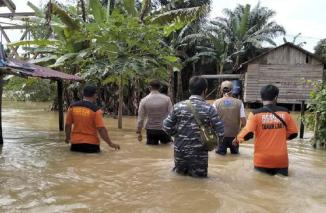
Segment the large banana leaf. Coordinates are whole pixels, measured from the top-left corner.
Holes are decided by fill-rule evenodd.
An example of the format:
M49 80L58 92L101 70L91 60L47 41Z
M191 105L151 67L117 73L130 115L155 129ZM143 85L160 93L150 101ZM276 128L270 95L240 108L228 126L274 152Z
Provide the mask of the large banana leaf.
M102 6L99 0L90 0L89 2L89 6L91 13L94 17L95 21L99 24L105 22L107 20L107 16L105 8Z
M29 60L29 63L38 64L43 64L48 63L52 61L57 59L57 56L53 55L49 55L51 56L42 57L42 58L33 59Z
M51 3L52 13L53 14L57 16L58 16L62 23L63 23L67 26L69 30L74 31L79 31L81 28L80 23L76 20L71 17L66 11L61 8L57 4L53 3Z
M178 19L180 21L187 23L189 23L197 19L208 12L209 8L209 5L205 5L201 6L188 8L185 8L168 11L161 14L155 16L151 18L151 22L160 24L164 25L165 24L171 23Z
M36 16L40 17L45 18L45 16L44 12L32 3L29 1L28 0L27 4L35 13Z
M128 15L135 16L137 15L137 11L135 7L135 0L124 0L124 7L125 9L128 13Z
M77 53L68 53L62 56L57 59L55 64L48 66L52 68L63 66L66 61L70 59L74 58L79 54Z
M12 46L11 47L15 46L30 45L45 46L56 45L58 44L58 40L51 40L45 39L41 39L39 40L30 40L14 42L8 44L8 46Z

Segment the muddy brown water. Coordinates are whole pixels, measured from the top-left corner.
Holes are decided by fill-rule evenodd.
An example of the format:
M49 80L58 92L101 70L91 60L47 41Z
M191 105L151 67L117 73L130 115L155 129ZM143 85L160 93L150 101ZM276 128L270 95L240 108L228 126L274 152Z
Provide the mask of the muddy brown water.
M241 145L241 154L237 156L228 155L222 158L210 152L209 167L209 179L197 179L179 176L171 172L173 165L173 149L171 145L156 147L150 147L136 141L135 133L135 117L124 118L124 130L116 129L117 121L111 118L105 118L112 140L121 144L122 149L118 152L110 150L106 144L102 144L102 154L85 154L71 153L64 141L64 134L57 131L57 114L46 110L46 104L30 103L10 103L6 102L3 111L3 123L5 143L0 153L0 212L124 212L155 213L176 212L180 213L201 212L326 212L326 152L312 149L307 142L298 140L289 143L290 177L269 176L255 172L252 165L253 149L252 143Z

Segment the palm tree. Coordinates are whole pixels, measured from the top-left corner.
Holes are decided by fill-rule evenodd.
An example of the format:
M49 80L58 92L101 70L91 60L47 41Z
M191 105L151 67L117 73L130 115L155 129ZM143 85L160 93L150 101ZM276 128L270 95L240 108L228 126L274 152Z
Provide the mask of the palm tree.
M229 46L228 50L231 54L230 55L234 54L233 61L233 71L236 71L238 69L240 62L240 57L245 53L249 51L253 48L261 48L263 42L266 42L276 47L276 43L272 40L277 36L286 34L284 28L275 22L270 20L275 14L275 12L265 7L261 7L259 3L251 10L250 4L244 5L239 5L233 10L227 9L223 9L224 17L218 17L210 23L219 28L221 32L229 42Z

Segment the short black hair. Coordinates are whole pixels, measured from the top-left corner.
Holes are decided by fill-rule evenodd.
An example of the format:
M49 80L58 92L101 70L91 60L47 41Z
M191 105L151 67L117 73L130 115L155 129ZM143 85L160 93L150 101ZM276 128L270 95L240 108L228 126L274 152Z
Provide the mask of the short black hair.
M151 80L149 84L151 88L155 90L159 90L161 88L161 84L159 80L152 80L152 82Z
M93 97L97 92L97 87L96 87L92 85L88 85L84 87L83 92L83 96L86 97Z
M224 95L225 94L232 92L232 89L228 88L223 88L222 90Z
M206 79L199 76L195 76L191 78L189 82L189 90L191 95L200 95L208 88L208 84Z
M275 98L279 95L279 91L278 87L277 87L273 85L267 85L263 87L262 87L260 92L261 96L261 99L264 101L271 101L275 100Z

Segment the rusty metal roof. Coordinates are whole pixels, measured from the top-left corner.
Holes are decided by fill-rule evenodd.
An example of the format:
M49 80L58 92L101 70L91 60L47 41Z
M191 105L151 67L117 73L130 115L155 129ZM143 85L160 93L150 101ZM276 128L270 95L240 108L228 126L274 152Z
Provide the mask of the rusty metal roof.
M21 75L26 76L43 78L47 79L58 80L81 81L84 79L80 77L75 75L72 75L65 73L53 70L49 68L43 67L26 62L20 60L14 59L7 59L6 62L5 67L2 68L6 69L9 73L16 75Z

